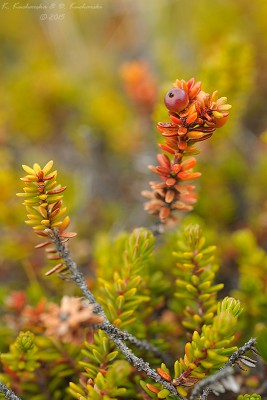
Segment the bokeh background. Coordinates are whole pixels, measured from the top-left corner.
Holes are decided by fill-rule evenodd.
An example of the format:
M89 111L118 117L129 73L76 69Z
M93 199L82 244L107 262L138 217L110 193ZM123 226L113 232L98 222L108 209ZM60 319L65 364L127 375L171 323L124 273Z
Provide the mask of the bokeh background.
M261 245L266 246L267 230L267 115L266 111L267 85L267 0L190 0L186 2L178 0L114 0L95 2L91 0L72 2L68 0L18 2L11 0L0 4L0 194L0 263L1 299L11 289L27 287L29 281L35 281L46 263L43 255L32 249L38 240L24 223L25 211L15 193L21 190L21 164L45 163L53 159L59 174L59 183L69 186L65 196L73 229L79 233L71 245L78 263L86 267L90 262L93 244L104 233L115 234L121 230L141 226L151 226L156 222L144 213L140 191L148 188L148 181L154 178L146 165L155 163L159 134L155 129L157 121L168 121L168 115L163 105L163 97L176 78L188 80L193 76L203 82L203 91L219 90L219 94L227 97L233 106L228 124L213 135L212 139L202 144L198 170L203 174L199 182L199 200L194 212L189 218L194 218L214 231L227 269L229 262L229 239L235 230L247 226L251 227Z

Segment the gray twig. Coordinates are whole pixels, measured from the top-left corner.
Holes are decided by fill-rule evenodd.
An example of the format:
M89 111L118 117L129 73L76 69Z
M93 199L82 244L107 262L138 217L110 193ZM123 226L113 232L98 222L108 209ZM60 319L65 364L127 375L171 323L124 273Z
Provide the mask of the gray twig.
M11 400L22 400L21 398L14 393L12 389L8 388L7 386L0 382L0 391L3 395L4 393L5 398Z
M90 290L89 290L83 275L79 270L76 263L71 257L69 251L63 242L61 241L56 232L53 232L52 239L60 255L65 262L67 269L71 272L72 276L72 281L76 283L82 291L84 295L87 299L89 303L95 305L94 311L103 317L104 321L102 324L98 325L98 328L104 331L109 335L111 334L116 334L119 339L125 340L134 345L140 348L153 353L164 361L166 356L155 346L149 343L145 340L140 340L126 331L122 331L118 328L111 324L108 320L102 307L96 300L94 296Z
M203 392L201 398L201 400L205 400L207 395L212 391L212 389L208 387L210 385L232 374L233 373L233 369L232 368L228 366L229 367L224 367L221 369L216 373L206 378L201 380L195 387L190 397L190 400L194 400L198 398L202 390L206 387L206 388Z
M89 302L95 306L94 310L97 314L102 316L104 320L103 324L98 325L98 328L106 332L110 339L114 342L117 347L124 355L129 362L137 368L137 370L145 372L147 376L155 381L160 383L167 389L177 398L181 400L185 400L182 396L178 394L175 386L171 383L163 379L155 370L151 368L149 364L142 359L134 355L126 345L124 342L126 340L142 349L151 351L158 356L163 354L154 346L144 340L139 340L132 335L126 332L120 330L109 322L101 305L96 300L94 296L88 288L84 276L78 268L76 263L71 257L69 251L66 246L61 240L57 231L53 230L51 236L51 238L54 243L59 254L64 261L67 269L71 274L71 279L81 290Z
M206 400L209 394L210 392L211 394L212 389L208 387L208 388L205 389L200 397L200 400Z
M234 373L232 368L234 364L238 361L240 357L248 351L251 350L256 353L255 345L256 341L255 337L251 339L233 353L223 367L216 373L200 381L195 387L190 397L190 400L194 400L198 398L202 390L203 390L200 400L206 400L209 394L212 390L209 385L213 384L226 377Z
M255 353L256 353L255 345L256 343L256 338L252 338L242 346L235 352L233 353L227 362L226 361L225 367L230 366L231 366L244 354L248 351L251 350Z
M126 331L122 331L113 325L107 320L105 320L102 324L98 325L98 328L106 332L109 336L112 334L116 335L116 337L121 339L122 340L127 341L133 345L134 345L143 350L152 352L154 355L160 358L166 363L168 360L165 354L162 352L155 346L145 340L140 340Z
M172 383L168 382L162 378L161 377L155 370L150 367L149 363L144 361L143 359L138 357L133 354L123 341L119 339L114 335L114 337L110 337L114 342L119 350L123 353L128 361L139 371L141 371L145 372L147 376L155 381L160 383L167 389L177 398L181 400L185 400L183 397L178 394L176 389L174 385Z

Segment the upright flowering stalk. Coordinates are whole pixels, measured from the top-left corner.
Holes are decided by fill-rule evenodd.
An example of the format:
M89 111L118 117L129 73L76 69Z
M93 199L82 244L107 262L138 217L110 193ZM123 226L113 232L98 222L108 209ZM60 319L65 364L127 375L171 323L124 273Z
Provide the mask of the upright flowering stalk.
M218 92L214 91L211 95L201 90L201 82L195 82L195 78L191 78L188 82L181 80L175 80L173 87L165 96L165 104L169 112L170 122L159 122L157 127L165 140L165 144L159 144L159 147L166 153L162 154L158 154L157 158L160 165L156 166L149 166L149 169L160 177L162 181L152 181L150 184L152 191L142 191L143 196L149 199L145 204L145 208L150 214L157 215L162 223L165 223L177 220L173 214L176 210L183 211L190 211L197 198L195 191L194 193L195 186L186 182L196 179L201 176L201 172L193 172L192 168L196 165L197 161L194 157L184 160L185 157L192 156L200 153L193 144L210 138L216 129L224 125L227 121L231 105L227 104L227 97L218 98Z

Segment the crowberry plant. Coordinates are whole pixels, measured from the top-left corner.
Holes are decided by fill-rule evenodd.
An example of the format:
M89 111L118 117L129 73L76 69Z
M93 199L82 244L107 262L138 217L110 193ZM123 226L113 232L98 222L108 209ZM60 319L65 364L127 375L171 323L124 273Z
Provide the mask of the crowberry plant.
M254 337L238 349L236 344L238 320L243 308L238 300L228 295L220 300L216 297L224 285L215 282L218 266L215 262L216 247L208 243L199 226L187 226L171 243L173 252L166 266L164 256L160 263L156 256L156 239L150 230L143 228L136 229L130 234L124 233L103 248L96 260L98 266L96 282L90 286L70 254L67 242L77 234L67 231L70 221L63 203L63 192L67 189L56 182L57 171L52 170L53 162L49 161L43 168L37 162L31 167L23 165L26 176L21 178L24 183L23 193L19 193L27 212L27 223L43 241L35 247L44 248L50 261L54 263L45 276L54 274L77 285L82 293L82 298L63 296L60 305L43 302L34 309L26 310L26 299L16 294L9 302L23 316L20 320L21 331L6 353L2 354L3 373L0 378L7 384L0 383L0 390L9 400L21 400L9 386L15 389L22 398L34 400L60 400L74 398L78 400L123 399L172 399L187 400L206 399L210 392L220 394L227 390L239 393L239 383L233 376L233 366L254 368L257 362L244 354L249 350L256 353ZM151 191L142 192L149 201L144 205L147 211L159 218L160 223L167 225L177 220L176 211L189 212L197 200L196 187L189 182L200 177L201 173L193 170L197 163L195 156L199 153L195 143L211 138L217 128L227 123L230 107L225 96L218 98L217 90L210 95L202 90L201 83L192 78L188 82L177 79L163 100L169 113L170 122L159 122L157 126L165 141L159 145L162 151L157 157L160 165L148 167L161 179L150 183ZM135 101L140 100L134 89L136 85L128 84ZM242 395L239 399L260 399L259 395ZM127 74L127 81L132 83L132 74ZM33 333L26 329L30 320ZM165 339L174 335L170 343ZM170 246L167 240L166 247L169 253Z

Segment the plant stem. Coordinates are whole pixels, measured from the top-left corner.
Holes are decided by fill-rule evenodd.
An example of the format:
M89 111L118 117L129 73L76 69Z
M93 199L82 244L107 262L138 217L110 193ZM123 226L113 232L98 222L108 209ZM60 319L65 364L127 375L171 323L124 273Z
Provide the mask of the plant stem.
M5 398L11 400L22 400L21 398L14 393L12 389L8 388L7 386L0 382L0 391L3 395L4 393Z
M198 398L202 390L203 390L201 398L201 400L205 400L206 399L208 394L213 390L207 386L213 384L222 379L230 375L234 372L232 368L228 366L229 367L224 367L217 372L217 373L202 380L196 385L190 397L190 400L194 400ZM204 390L202 389L207 388Z
M248 351L251 350L256 353L257 353L255 347L256 342L256 338L252 338L242 346L236 351L232 354L228 361L226 362L225 367L230 366L232 366L240 357L241 356Z
M206 400L210 392L212 392L212 388L207 386L217 382L221 379L233 374L233 369L231 368L240 357L248 351L251 350L256 353L255 345L256 341L256 338L252 338L231 355L229 359L221 369L216 373L200 381L195 387L190 397L190 400L196 400L199 396L202 390L203 390L200 400Z
M55 245L57 250L61 257L65 262L67 269L71 272L72 276L71 278L74 283L80 288L85 296L89 302L89 304L93 304L95 306L94 311L103 317L104 321L102 324L98 325L98 328L104 331L108 334L116 334L119 339L128 341L132 344L140 348L145 350L150 351L156 355L156 356L164 359L164 354L155 346L149 343L145 340L140 340L126 331L122 331L118 328L111 324L107 318L104 311L102 307L96 300L93 294L88 288L83 274L79 270L76 263L71 257L69 251L65 245L60 239L57 232L53 231L52 239Z
M71 257L69 251L60 238L56 230L52 230L51 238L60 256L64 261L67 269L71 274L71 279L81 290L89 302L95 306L94 311L103 317L104 322L96 327L106 332L110 339L114 342L117 347L124 355L129 362L136 367L137 370L145 372L147 376L155 381L160 383L167 389L177 398L181 400L186 400L178 394L174 385L163 379L155 370L150 367L149 363L145 362L142 358L138 358L135 354L131 352L124 342L126 340L142 349L151 351L158 356L163 354L155 347L144 340L139 340L131 334L122 331L110 323L101 305L96 300L94 296L88 288L84 276L78 268L76 263Z
M210 392L211 394L212 390L213 389L210 389L209 387L205 389L200 397L200 400L206 400Z
M119 350L124 354L126 358L138 371L142 371L146 373L147 376L155 381L160 383L167 389L177 398L181 400L185 400L183 397L178 394L176 389L174 385L171 383L161 378L161 377L155 370L150 367L149 363L145 362L142 358L139 358L133 354L123 341L119 339L118 339L115 334L114 337L110 336L110 337L113 341Z
M113 325L107 320L106 319L103 323L98 326L101 330L105 331L108 335L115 334L117 338L121 339L122 340L127 341L132 344L137 346L139 348L147 351L151 351L156 356L160 358L165 362L168 361L167 356L162 352L155 346L145 340L140 340L126 331L122 331Z

